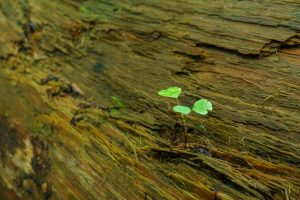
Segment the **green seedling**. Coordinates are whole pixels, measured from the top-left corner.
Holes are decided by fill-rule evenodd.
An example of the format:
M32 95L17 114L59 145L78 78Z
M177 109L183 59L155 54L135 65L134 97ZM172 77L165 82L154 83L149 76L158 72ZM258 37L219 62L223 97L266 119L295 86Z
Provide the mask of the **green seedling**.
M181 88L177 87L170 87L166 89L160 91L157 93L161 96L168 97L176 99L177 106L176 104L173 108L173 110L174 112L179 113L181 114L181 118L184 130L184 141L186 144L187 140L187 132L186 121L187 117L186 116L190 114L193 111L200 115L204 116L204 115L208 114L208 111L212 111L213 108L212 103L205 99L201 99L196 101L191 109L190 107L181 105L178 99L181 93Z
M111 97L113 104L112 108L111 109L110 114L111 116L115 116L118 115L119 111L124 108L125 108L125 104L123 102L119 97L115 96L111 96Z
M125 107L125 105L121 99L119 97L115 96L111 96L111 98L113 102L114 106L112 106L116 109L121 109Z

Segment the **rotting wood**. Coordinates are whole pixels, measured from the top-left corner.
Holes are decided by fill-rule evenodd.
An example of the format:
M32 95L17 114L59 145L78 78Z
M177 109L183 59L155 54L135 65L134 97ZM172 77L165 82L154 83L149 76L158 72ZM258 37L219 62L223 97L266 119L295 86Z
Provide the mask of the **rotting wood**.
M1 0L0 13L0 27L3 31L0 40L0 56L1 60L0 87L1 100L0 137L0 195L4 195L6 199L129 199L272 199L297 199L300 195L300 145L300 105L299 2L295 0L285 1L234 1L226 2L219 0L212 3L197 0L97 1L42 1L38 0L18 1ZM214 103L214 110L204 119L193 116L189 117L188 130L188 148L178 145L180 139L178 135L182 130L174 125L180 119L166 108L173 103L158 96L156 92L167 86L179 86L184 88L183 103L190 104L201 97L209 98ZM113 105L112 96L117 96L126 106L112 112ZM62 81L44 82L50 75ZM205 131L197 126L205 120ZM82 119L70 122L79 115ZM36 164L36 158L45 164ZM72 95L74 90L81 95Z

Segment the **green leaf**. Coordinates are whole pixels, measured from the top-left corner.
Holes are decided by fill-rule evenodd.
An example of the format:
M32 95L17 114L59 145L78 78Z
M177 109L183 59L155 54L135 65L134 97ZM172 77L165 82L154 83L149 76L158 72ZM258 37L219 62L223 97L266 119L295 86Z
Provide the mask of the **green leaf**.
M180 97L179 96L181 92L181 88L177 87L169 87L168 89L162 90L157 93L161 96L169 97L178 99L176 98Z
M212 103L205 99L201 99L201 100L196 101L193 106L192 110L197 113L201 115L205 115L209 112L207 111L211 111L213 108Z
M187 115L191 112L191 109L190 108L186 106L177 105L173 107L173 111L176 112Z

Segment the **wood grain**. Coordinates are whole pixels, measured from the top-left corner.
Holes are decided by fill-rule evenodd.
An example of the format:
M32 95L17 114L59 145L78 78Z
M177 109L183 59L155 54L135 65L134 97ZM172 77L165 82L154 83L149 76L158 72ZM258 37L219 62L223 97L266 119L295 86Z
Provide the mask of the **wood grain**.
M47 1L36 0L18 1L1 0L0 13L0 26L2 33L0 40L0 92L1 96L0 109L0 194L7 199L212 199L297 199L300 195L300 105L300 38L300 3L295 0L238 1L174 0L159 1L155 0L85 1L59 0ZM179 86L184 90L180 100L184 105L192 105L198 98L207 98L214 104L214 110L205 118L194 115L188 116L188 145L182 144L180 118L171 112L171 106L176 102L157 96L157 91L170 86ZM120 107L116 106L116 99L124 104ZM198 127L203 122L206 129Z

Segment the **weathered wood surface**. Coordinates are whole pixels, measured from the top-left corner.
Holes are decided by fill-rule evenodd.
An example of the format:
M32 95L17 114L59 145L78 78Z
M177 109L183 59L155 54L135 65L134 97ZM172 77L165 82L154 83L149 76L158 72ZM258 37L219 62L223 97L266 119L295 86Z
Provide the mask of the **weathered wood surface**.
M298 0L232 1L178 0L138 0L102 1L42 0L0 0L0 59L0 93L1 97L0 110L0 198L5 199L207 199L299 199L300 179L300 39L300 4ZM214 102L214 110L205 119L194 116L189 117L189 147L179 144L180 127L174 125L180 119L168 109L173 102L158 96L156 91L174 85L182 87L184 91L182 101L189 105L199 98L204 97ZM117 109L113 101L111 96L117 96L126 106ZM206 130L198 127L204 119Z

